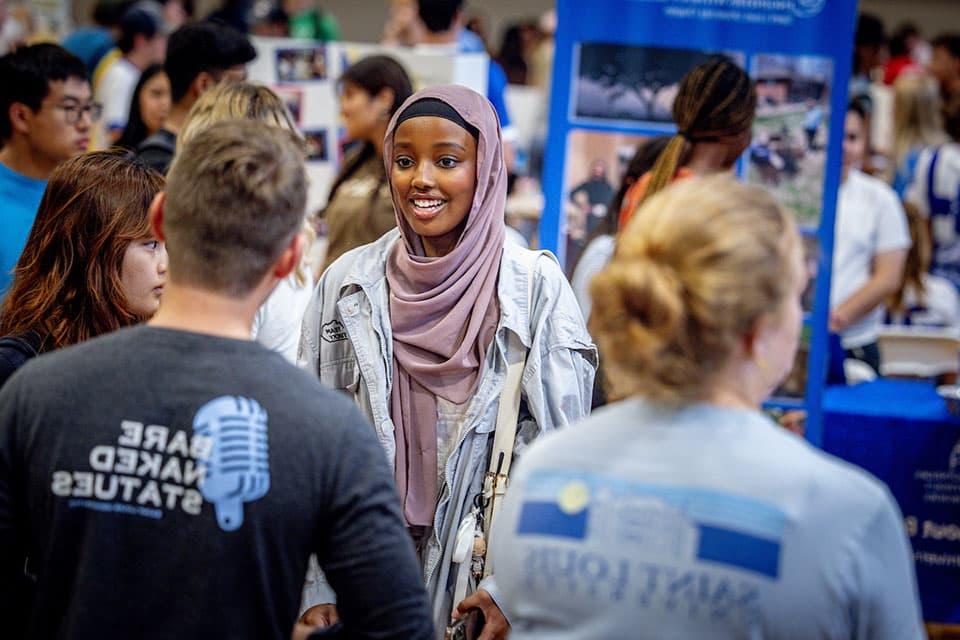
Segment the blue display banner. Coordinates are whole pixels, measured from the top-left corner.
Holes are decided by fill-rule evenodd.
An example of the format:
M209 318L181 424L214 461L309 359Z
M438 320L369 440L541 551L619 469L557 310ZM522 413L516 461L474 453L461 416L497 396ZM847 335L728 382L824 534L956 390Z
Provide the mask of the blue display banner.
M827 324L834 220L856 11L855 0L607 0L600 2L557 0L558 21L544 177L545 208L540 227L540 247L556 252L569 271L602 217L624 169L637 145L652 137L675 132L670 110L680 80L687 71L713 53L724 53L742 65L756 81L758 104L752 144L738 164L738 173L744 180L767 187L783 204L795 212L809 242L810 255L817 260L816 295L809 295L803 353L809 354L773 404L807 410L806 437L818 447L822 441L822 399L827 360Z

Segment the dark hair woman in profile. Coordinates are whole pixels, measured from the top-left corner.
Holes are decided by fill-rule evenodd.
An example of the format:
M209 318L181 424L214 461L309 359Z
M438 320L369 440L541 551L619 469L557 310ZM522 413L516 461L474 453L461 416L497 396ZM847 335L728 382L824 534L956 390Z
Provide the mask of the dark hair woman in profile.
M16 266L13 282L0 311L0 386L31 357L80 342L148 319L158 308L166 273L166 250L150 231L147 213L154 196L164 187L162 176L123 153L113 151L84 154L59 165L50 178L24 250Z
M134 90L129 112L129 118L123 133L115 145L133 151L145 139L160 130L171 109L171 88L170 81L162 65L156 63L144 70Z
M677 131L657 160L651 171L639 179L624 197L620 215L621 229L640 204L676 179L732 170L737 160L750 143L757 100L754 84L747 73L728 57L719 55L711 57L688 72L681 81L672 109L672 115Z
M346 251L373 241L395 226L395 216L382 158L383 141L390 118L399 107L412 93L411 82L405 70L397 61L387 56L377 55L362 59L347 69L340 79L341 93L340 99L341 115L348 139L359 143L359 149L348 156L330 191L327 206L321 214L326 223L328 243L326 255L321 272Z

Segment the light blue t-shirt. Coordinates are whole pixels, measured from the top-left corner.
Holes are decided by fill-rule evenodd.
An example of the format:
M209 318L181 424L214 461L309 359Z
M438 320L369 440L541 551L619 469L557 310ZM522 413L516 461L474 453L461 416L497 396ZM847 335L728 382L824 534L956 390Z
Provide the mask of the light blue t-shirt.
M886 487L863 471L821 452L758 413L698 405L672 412L634 399L605 407L580 424L541 439L523 453L494 528L490 558L500 603L511 620L513 640L664 639L855 639L912 640L924 637L911 550L900 513Z
M0 300L5 295L12 281L12 273L25 245L46 186L46 181L32 178L16 173L0 162L0 222L0 276Z

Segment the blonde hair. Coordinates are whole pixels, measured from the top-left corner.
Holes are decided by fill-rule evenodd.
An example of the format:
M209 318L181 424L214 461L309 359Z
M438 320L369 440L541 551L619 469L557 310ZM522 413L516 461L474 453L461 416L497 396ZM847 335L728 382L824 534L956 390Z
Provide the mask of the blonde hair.
M933 78L912 74L900 75L894 85L894 125L895 137L893 149L895 165L900 166L908 152L915 148L936 145L946 140L943 129L943 124L940 110L941 104L937 83Z
M659 402L682 403L702 398L713 373L723 368L734 353L737 343L752 330L759 317L779 308L791 285L791 247L800 240L793 219L764 190L739 183L725 175L689 179L670 186L643 204L620 235L614 258L591 282L593 309L589 326L603 355L609 398L618 399L637 394Z
M301 142L303 138L290 111L279 96L267 87L246 82L221 82L202 94L189 111L181 131L177 137L177 155L197 135L219 122L234 120L243 120L260 122L289 131ZM312 272L308 257L309 251L305 251L303 259L294 272L295 281L302 286L307 284ZM311 247L316 239L312 217L308 216L304 221L302 233L307 237L306 247Z

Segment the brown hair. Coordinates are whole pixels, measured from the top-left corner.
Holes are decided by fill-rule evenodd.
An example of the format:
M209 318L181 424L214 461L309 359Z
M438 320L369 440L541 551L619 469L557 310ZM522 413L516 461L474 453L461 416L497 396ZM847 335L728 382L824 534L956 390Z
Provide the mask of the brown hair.
M232 120L245 120L264 123L291 132L302 144L302 135L296 125L295 120L283 100L271 88L247 82L219 83L202 94L190 110L177 139L177 154L200 132L205 130L215 123ZM294 273L294 278L299 285L306 285L310 278L309 257L306 253ZM304 219L303 232L307 238L307 247L311 246L316 238L312 216Z
M0 312L0 335L20 335L33 331L41 336L43 351L60 348L142 321L127 308L121 283L121 268L127 246L133 241L151 236L147 214L152 199L163 187L162 176L121 151L87 153L62 163L51 175L26 244L15 269L13 283Z
M236 120L216 123L196 134L177 155L169 173L164 228L169 254L168 277L174 282L193 285L228 296L243 297L257 285L303 224L307 187L302 146L293 133L259 122Z
M917 206L910 202L906 201L902 204L907 215L907 220L912 243L904 265L904 275L899 289L887 299L886 306L893 313L905 313L906 309L903 302L905 291L911 286L916 293L919 304L924 304L925 292L923 277L929 272L932 259L932 241L928 225L928 219L923 216Z
M738 183L727 175L691 179L672 185L640 207L620 236L615 254L608 266L593 279L591 290L593 305L590 328L605 359L604 365L609 397L617 399L636 394L663 402L685 402L701 398L711 380L711 372L720 370L733 354L737 342L747 335L761 316L779 308L790 288L790 246L799 241L792 218L762 189Z
M726 56L714 56L690 70L681 81L672 109L672 117L679 130L661 154L651 171L651 177L640 204L668 185L673 179L679 167L686 162L693 147L698 142L717 142L737 136L751 128L755 114L757 98L754 84L746 72Z

